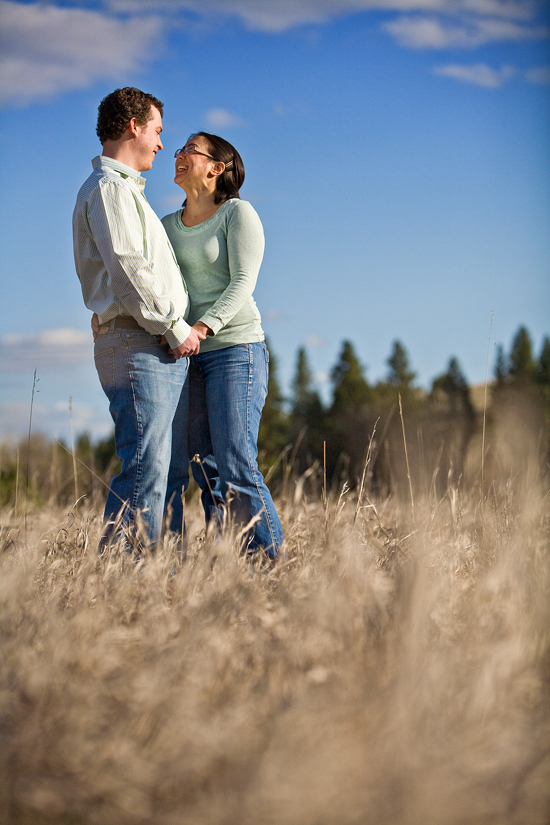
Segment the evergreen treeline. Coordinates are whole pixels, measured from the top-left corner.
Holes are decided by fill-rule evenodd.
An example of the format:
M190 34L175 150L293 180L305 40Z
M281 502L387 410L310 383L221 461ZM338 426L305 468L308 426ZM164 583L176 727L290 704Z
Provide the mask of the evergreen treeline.
M482 449L487 478L512 472L526 462L535 460L545 468L550 456L550 339L545 337L539 356L534 354L532 341L526 327L519 327L508 355L498 346L493 380L489 386L486 409L483 396L474 404L469 386L456 357L450 358L446 371L434 379L429 392L417 386L407 351L400 341L395 340L387 364L388 370L384 380L371 385L350 341L344 342L337 362L331 371L332 397L329 405L324 405L315 387L305 348L298 351L289 404L285 407L277 381L275 359L271 356L270 390L262 424L259 444L264 466L272 464L287 447L286 460L299 475L317 466L332 485L367 483L369 488L385 494L408 488L408 472L417 489L425 490L434 485L438 493L461 479L472 483L480 479Z
M400 341L394 341L385 379L371 385L350 341L345 341L331 373L332 399L326 406L316 389L305 349L299 349L290 397L286 404L277 381L277 359L271 354L268 396L261 423L259 442L261 468L268 471L275 485L292 471L300 476L307 472L317 486L325 476L330 486L363 484L381 494L406 492L409 473L417 491L426 491L433 487L440 494L450 482L476 483L480 477L482 450L487 479L514 471L534 460L547 471L550 454L550 338L546 337L537 357L528 330L520 326L508 354L499 345L485 416L483 402L472 403L471 390L455 356L450 359L447 370L435 379L429 392L417 386L407 351ZM118 470L113 436L93 444L85 433L74 446L78 475L75 489L72 451L37 434L17 445L2 445L0 459L0 504L7 505L27 497L37 504L72 502L77 494L102 498L105 489L98 476L107 481Z

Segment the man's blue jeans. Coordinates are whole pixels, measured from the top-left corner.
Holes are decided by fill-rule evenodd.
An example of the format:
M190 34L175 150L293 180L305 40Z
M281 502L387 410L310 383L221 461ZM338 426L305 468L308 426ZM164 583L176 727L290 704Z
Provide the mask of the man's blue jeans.
M173 453L168 490L175 490L172 529L180 533L182 516L178 502L181 479L186 479L188 456L192 459L193 475L202 492L201 496L207 525L212 521L219 523L226 503L230 500L230 514L240 526L247 525L257 514L260 518L252 527L246 540L247 551L263 548L271 558L276 557L283 540L282 528L271 495L257 466L257 440L261 415L267 393L269 355L265 343L249 343L203 353L190 358L189 383L189 453L186 448L185 433L173 434Z
M131 329L115 329L112 322L110 330L98 336L95 345L95 363L102 386L110 402L110 412L114 422L116 450L122 465L120 473L112 479L105 508L102 547L112 538L114 523L118 520L120 532L124 532L133 538L138 512L147 542L155 544L161 532L171 451L172 426L177 412L181 417L176 426L178 430L187 428L187 386L188 358L176 360L168 351L168 346L160 344L160 336L151 336L147 332ZM182 475L181 484L187 485L187 481Z

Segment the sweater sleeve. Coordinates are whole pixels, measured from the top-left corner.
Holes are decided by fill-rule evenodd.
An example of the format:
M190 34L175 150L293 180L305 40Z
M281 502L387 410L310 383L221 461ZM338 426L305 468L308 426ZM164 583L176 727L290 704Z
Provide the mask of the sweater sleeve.
M216 334L231 321L251 296L256 284L259 270L263 257L265 243L263 229L260 219L251 204L245 201L237 200L228 216L226 234L230 283L217 300L199 320L205 324Z

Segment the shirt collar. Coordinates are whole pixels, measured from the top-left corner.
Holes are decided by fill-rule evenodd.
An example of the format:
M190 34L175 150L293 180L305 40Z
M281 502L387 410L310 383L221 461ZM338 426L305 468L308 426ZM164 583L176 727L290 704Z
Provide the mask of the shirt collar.
M92 161L92 165L94 170L101 167L111 169L120 173L125 178L131 178L139 188L142 193L144 189L146 180L140 173L131 167L123 163L112 158L101 155L95 157Z

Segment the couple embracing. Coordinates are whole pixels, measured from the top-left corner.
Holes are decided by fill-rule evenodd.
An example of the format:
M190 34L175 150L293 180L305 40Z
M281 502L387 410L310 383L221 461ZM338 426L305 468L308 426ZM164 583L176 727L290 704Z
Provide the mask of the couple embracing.
M75 263L86 306L94 313L95 364L110 405L121 472L112 479L105 508L102 547L121 535L132 543L140 536L154 547L164 525L180 536L183 531L183 494L189 482L189 461L200 490L207 525L220 526L227 505L235 522L248 527L245 539L246 552L263 552L275 559L283 540L282 528L270 493L257 466L257 441L260 419L267 392L268 358L260 316L252 295L263 255L264 237L260 219L251 205L238 197L245 175L241 156L225 139L203 132L194 133L175 154L175 183L185 191L184 207L160 220L146 201L142 173L151 169L156 153L161 150L163 105L158 99L131 86L110 93L99 105L97 129L103 153L92 161L93 171L79 191L73 217Z

